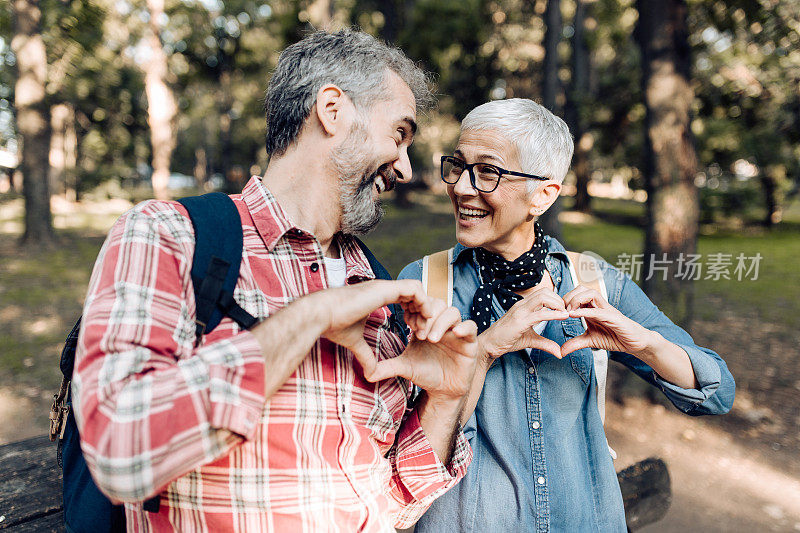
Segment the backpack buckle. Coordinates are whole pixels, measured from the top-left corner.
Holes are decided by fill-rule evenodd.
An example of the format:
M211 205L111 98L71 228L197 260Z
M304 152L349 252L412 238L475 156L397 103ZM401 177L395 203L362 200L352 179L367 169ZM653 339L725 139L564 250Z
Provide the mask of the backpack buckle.
M66 399L69 388L70 380L65 377L62 380L59 392L53 396L54 400L50 410L49 417L50 424L49 433L50 441L62 440L66 427L66 422L70 409L70 405L66 403Z

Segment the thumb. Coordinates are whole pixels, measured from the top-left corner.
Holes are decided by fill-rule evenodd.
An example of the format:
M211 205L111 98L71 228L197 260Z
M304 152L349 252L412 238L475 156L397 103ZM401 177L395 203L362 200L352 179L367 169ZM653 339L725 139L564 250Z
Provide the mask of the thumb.
M363 337L359 337L352 346L349 346L349 348L358 362L361 364L365 378L366 378L370 381L376 381L370 378L375 371L377 364L377 360L375 355L371 348Z
M531 347L545 351L552 354L559 359L563 357L563 351L562 347L555 342L549 339L536 335L530 344Z
M374 382L399 376L411 380L411 367L402 355L397 357L381 361L377 363L374 373L368 377L368 381Z
M593 348L593 339L589 333L585 333L567 340L561 347L561 351L564 356L578 350L585 348Z

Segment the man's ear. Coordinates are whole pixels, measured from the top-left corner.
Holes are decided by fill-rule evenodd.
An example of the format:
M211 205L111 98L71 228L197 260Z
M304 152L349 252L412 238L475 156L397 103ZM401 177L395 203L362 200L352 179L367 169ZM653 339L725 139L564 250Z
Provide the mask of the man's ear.
M349 98L342 89L335 85L331 84L326 84L319 89L316 100L314 110L321 126L322 130L329 136L333 136L344 127L346 120L344 115L348 114L349 108L352 108L352 103Z
M530 209L529 213L534 216L537 217L541 215L555 202L559 195L562 185L559 183L551 180L539 186L535 192L531 195Z

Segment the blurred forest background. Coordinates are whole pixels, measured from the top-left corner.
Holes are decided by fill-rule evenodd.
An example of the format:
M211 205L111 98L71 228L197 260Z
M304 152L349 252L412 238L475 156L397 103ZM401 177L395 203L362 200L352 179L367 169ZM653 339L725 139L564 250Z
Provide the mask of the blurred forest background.
M684 418L620 373L616 378L608 425L609 441L620 453L619 468L651 454L666 457L676 490L674 507L656 530L800 531L800 268L800 0L0 0L0 443L46 432L48 405L60 381L57 364L60 345L80 310L93 260L112 221L137 201L152 197L173 198L210 190L238 192L249 177L265 169L263 95L280 51L315 28L335 29L355 25L398 46L435 76L440 105L424 116L413 147L414 183L394 191L384 223L366 240L395 275L408 261L453 244L452 218L434 164L455 145L460 119L472 108L490 99L521 97L536 99L567 120L576 141L576 152L562 197L546 222L549 233L560 235L571 249L595 251L616 265L624 255L643 254L643 272L664 267L667 274L640 280L648 293L668 315L726 358L738 382L737 401L732 414L711 421ZM708 269L693 280L681 275L681 258L697 253ZM733 271L737 256L760 257L759 270L743 280ZM711 256L728 262L728 275L707 276Z

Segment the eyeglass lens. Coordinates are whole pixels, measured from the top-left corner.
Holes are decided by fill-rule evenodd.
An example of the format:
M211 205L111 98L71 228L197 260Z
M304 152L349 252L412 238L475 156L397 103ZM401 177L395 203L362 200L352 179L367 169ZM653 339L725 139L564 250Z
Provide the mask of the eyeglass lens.
M490 192L496 188L500 175L496 167L491 165L479 163L473 166L472 171L474 175L474 185L477 190L484 192ZM455 184L463 173L466 167L465 163L456 159L445 159L442 163L442 178L446 183Z

